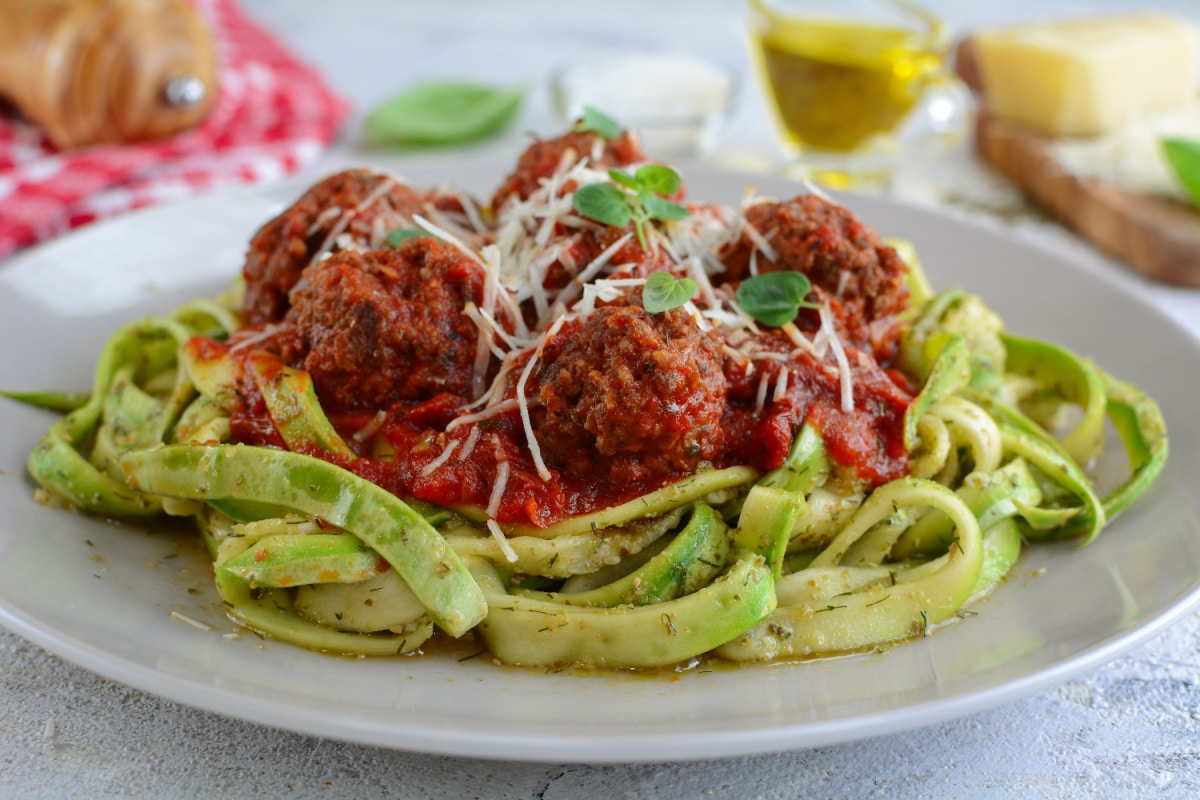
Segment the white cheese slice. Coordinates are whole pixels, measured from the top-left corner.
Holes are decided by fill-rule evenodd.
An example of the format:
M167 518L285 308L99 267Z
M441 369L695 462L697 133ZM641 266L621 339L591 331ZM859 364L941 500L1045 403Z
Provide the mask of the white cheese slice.
M1094 136L1103 134L1145 114L1162 111L1186 104L1195 95L1197 46L1195 30L1183 21L1157 13L1144 12L1097 17L1074 18L981 31L975 38L977 60L988 107L997 117L1019 123L1047 136Z

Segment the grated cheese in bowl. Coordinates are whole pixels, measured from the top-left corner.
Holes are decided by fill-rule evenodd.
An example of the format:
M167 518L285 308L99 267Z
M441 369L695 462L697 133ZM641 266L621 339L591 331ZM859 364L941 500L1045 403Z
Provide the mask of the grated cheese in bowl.
M716 144L734 94L735 84L730 72L692 55L663 53L620 55L567 67L556 76L553 87L555 105L567 125L580 116L585 105L591 105L639 130L648 151L668 155L694 155L711 151Z

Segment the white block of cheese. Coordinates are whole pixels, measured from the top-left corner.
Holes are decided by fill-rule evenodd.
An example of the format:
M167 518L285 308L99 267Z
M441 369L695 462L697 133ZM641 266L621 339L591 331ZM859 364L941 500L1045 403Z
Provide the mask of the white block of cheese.
M995 116L1021 124L1045 135L1086 137L1104 134L1142 115L1186 104L1196 95L1196 32L1187 23L1162 14L1145 12L1111 16L1068 19L981 31L975 38L976 55L987 106Z

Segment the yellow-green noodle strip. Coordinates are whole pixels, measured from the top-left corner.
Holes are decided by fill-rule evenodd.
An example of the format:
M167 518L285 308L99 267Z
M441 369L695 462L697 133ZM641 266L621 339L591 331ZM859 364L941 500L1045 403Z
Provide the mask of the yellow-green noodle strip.
M821 601L782 606L743 635L716 650L719 655L734 660L765 660L851 651L885 642L924 634L932 626L953 616L973 593L982 567L983 546L976 518L951 490L930 481L906 478L883 485L870 496L843 533L813 562L813 567L835 567L851 544L861 535L894 512L897 507L932 506L948 514L955 526L955 541L947 554L918 568L896 573L895 582L873 583L839 597Z

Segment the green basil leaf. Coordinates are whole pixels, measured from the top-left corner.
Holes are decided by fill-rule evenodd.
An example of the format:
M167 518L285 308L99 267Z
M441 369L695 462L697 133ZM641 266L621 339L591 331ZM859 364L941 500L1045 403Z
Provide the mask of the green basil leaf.
M640 167L635 174L635 178L640 185L657 194L668 195L676 193L682 185L682 179L676 171L666 166L654 164L650 164Z
M613 168L608 171L609 177L615 182L624 186L636 192L640 190L641 186L635 177L620 169Z
M582 186L573 194L573 208L582 215L595 221L616 227L623 227L631 221L632 213L624 193L609 183L596 183Z
M424 230L415 228L398 228L388 232L385 242L390 247L394 249L403 241L410 238L423 237L430 237L433 235Z
M584 105L581 120L575 125L575 132L592 132L607 140L616 139L620 134L620 126L615 120L590 105Z
M498 133L514 121L522 103L524 92L520 89L503 89L485 85L461 82L433 82L416 86L382 103L369 114L365 123L368 139L375 144L422 146L450 145L479 140Z
M738 303L747 313L763 324L773 327L780 327L794 320L801 307L819 307L805 300L811 288L811 283L804 273L792 271L782 271L753 276L743 281L739 286L736 293Z
M686 207L660 197L649 196L642 199L642 206L649 218L661 220L681 220L690 217L691 213Z
M1179 182L1191 198L1194 205L1200 208L1200 140L1192 139L1162 138L1160 143L1167 161Z
M643 288L643 307L648 313L657 314L682 306L693 298L697 289L695 281L689 278L677 279L669 273L661 271L650 274Z

